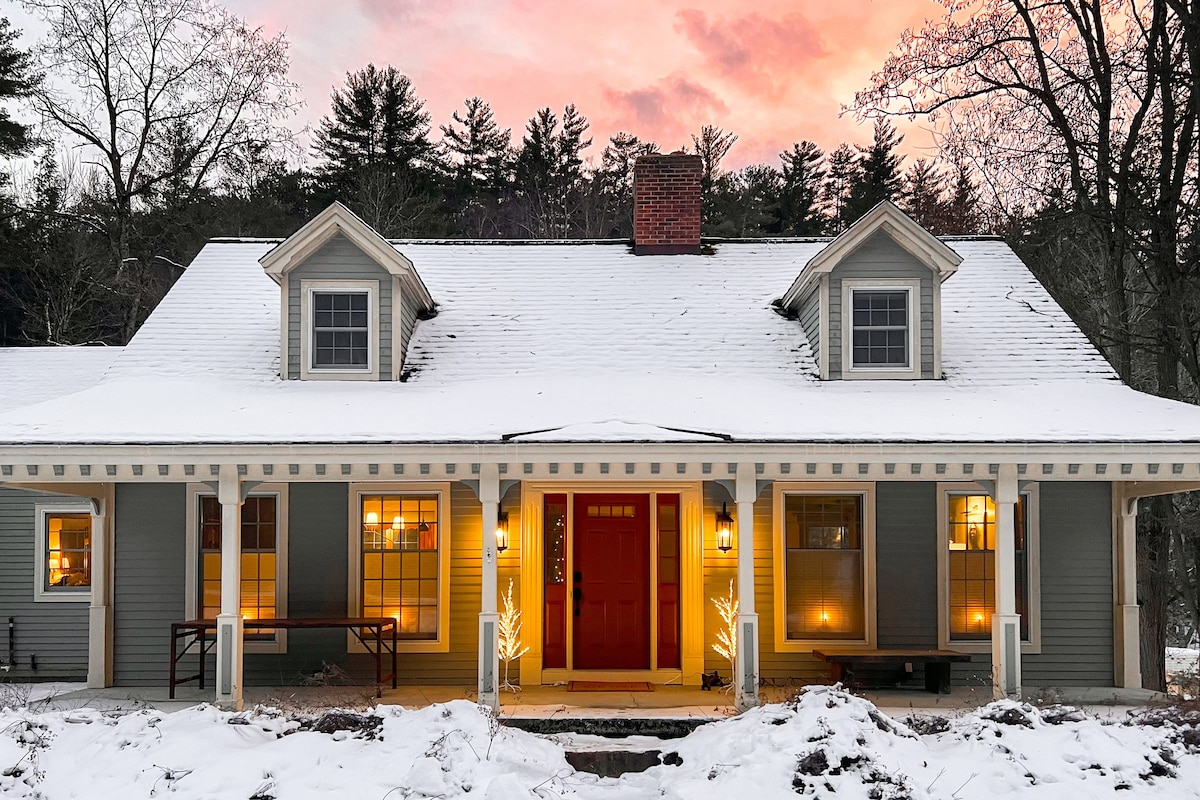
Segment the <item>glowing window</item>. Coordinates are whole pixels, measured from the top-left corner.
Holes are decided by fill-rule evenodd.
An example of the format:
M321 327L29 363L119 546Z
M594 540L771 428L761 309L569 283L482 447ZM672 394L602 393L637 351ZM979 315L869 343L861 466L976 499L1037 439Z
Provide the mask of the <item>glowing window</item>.
M947 498L948 508L948 550L949 629L951 640L990 640L992 616L995 612L995 554L997 530L995 505L991 497L984 494L948 494ZM1022 638L1028 641L1030 620L1029 612L1027 526L1026 503L1023 495L1017 500L1015 516L1015 556L1016 608L1021 617Z
M360 518L361 522L362 614L366 617L393 617L399 622L399 634L406 639L437 639L439 623L439 575L440 513L438 495L399 495L365 494L361 496Z
M784 495L784 531L786 635L788 639L833 639L862 640L866 637L864 581L864 537L863 496L857 495Z
M276 496L251 496L246 499L241 509L241 573L240 610L244 620L276 618L278 567L278 509ZM197 608L201 618L212 619L221 613L221 505L215 496L201 496L199 515L200 552ZM273 634L266 633L265 638L273 638Z
M45 578L44 591L69 592L91 589L91 513L73 513L45 512L43 523L45 527Z

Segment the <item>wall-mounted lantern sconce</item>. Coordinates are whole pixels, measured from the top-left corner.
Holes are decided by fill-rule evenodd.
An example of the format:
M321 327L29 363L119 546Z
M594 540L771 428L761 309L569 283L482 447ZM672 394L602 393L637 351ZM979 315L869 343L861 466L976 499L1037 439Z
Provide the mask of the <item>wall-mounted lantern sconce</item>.
M716 518L716 544L718 549L723 553L727 553L732 549L733 541L733 517L728 513L727 504L723 502L721 511Z
M508 549L509 543L509 516L507 512L502 511L498 513L497 525L495 533L497 552L501 553Z

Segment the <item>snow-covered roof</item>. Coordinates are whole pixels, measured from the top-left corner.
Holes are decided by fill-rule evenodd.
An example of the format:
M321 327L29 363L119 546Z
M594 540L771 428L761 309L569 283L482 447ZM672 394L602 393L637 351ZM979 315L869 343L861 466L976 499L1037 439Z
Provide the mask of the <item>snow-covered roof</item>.
M14 347L0 348L0 413L80 391L94 385L111 365L122 349L118 347L88 346L64 346L60 347Z
M216 240L207 245L98 384L80 393L0 414L0 443L247 443L611 441L957 442L1200 441L1200 409L1136 393L1121 384L1107 363L1007 246L997 239L959 238L946 241L964 260L942 288L944 381L820 381L804 331L772 306L828 240L759 240L714 242L710 255L634 256L627 242L391 242L419 269L440 312L419 324L407 354L403 382L282 381L278 376L280 291L258 262L278 240Z

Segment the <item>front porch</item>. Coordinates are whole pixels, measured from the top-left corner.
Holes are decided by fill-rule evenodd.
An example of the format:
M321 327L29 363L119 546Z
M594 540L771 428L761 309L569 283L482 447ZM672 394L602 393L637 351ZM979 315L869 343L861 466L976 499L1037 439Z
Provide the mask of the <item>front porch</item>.
M507 713L591 706L603 712L682 709L696 715L778 699L773 684L797 686L824 680L828 669L810 656L823 642L805 631L835 623L841 610L786 579L785 509L790 496L858 497L862 543L838 564L855 564L861 627L832 643L841 648L938 648L943 637L972 654L972 662L955 667L952 695L905 694L904 705L978 704L997 696L1040 696L1031 686L1061 686L1054 695L1091 688L1093 697L1140 684L1132 538L1137 497L1200 487L1200 465L1163 449L1137 461L1082 461L1079 454L1023 449L1020 460L985 447L952 461L943 447L908 448L908 462L876 448L841 446L772 453L781 460L712 461L706 446L644 446L599 460L577 447L546 447L540 458L522 444L521 460L476 448L445 460L383 463L379 449L348 447L338 454L293 447L284 459L244 452L233 462L176 452L147 465L131 451L109 465L51 455L58 463L7 466L2 479L11 487L94 497L94 586L89 607L89 682L95 686L165 684L166 638L170 623L212 614L217 624L215 670L218 702L237 707L328 662L359 666L367 656L343 635L264 639L244 636L248 585L255 584L254 614L288 617L393 616L409 634L400 655L401 687L382 701L424 704L468 696ZM574 558L576 511L564 513L564 538L551 547L547 508L559 500L602 494L647 498L652 524L651 577L645 579L644 668L606 667L579 661L573 591L582 585ZM990 498L994 575L972 621L988 620L991 632L961 643L952 639L945 560L948 498L956 491ZM529 652L512 662L509 677L525 689L518 698L499 690L504 676L498 653L501 601L511 578ZM247 499L279 497L275 584L267 590L260 543L246 547ZM732 586L740 608L734 625L739 655L734 674L712 647L723 624L711 602ZM550 684L573 679L614 679L646 679L657 685L651 693L569 693ZM389 525L388 497L435 498L436 517L412 516ZM397 592L371 564L375 549L388 558L395 546ZM1040 541L1018 523L1020 503L1040 486L1040 501L1025 512L1041 529ZM699 691L702 675L716 669L736 687L728 694ZM727 506L732 525L728 538L718 534L719 516ZM668 506L678 515L674 531L659 524ZM677 537L675 563L664 550L667 532ZM549 593L553 570L559 571L557 610ZM106 477L103 484L80 484L81 475ZM380 513L369 511L366 498L378 498ZM766 459L766 447L757 447L750 458ZM212 691L180 698L212 700ZM1019 569L1033 580L1020 588Z

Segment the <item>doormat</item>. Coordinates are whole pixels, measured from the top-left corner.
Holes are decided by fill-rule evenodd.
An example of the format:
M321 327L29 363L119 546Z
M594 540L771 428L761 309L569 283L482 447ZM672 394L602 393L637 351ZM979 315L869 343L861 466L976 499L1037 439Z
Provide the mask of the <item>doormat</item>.
M650 692L654 691L652 683L645 681L587 681L571 680L568 685L568 692Z

